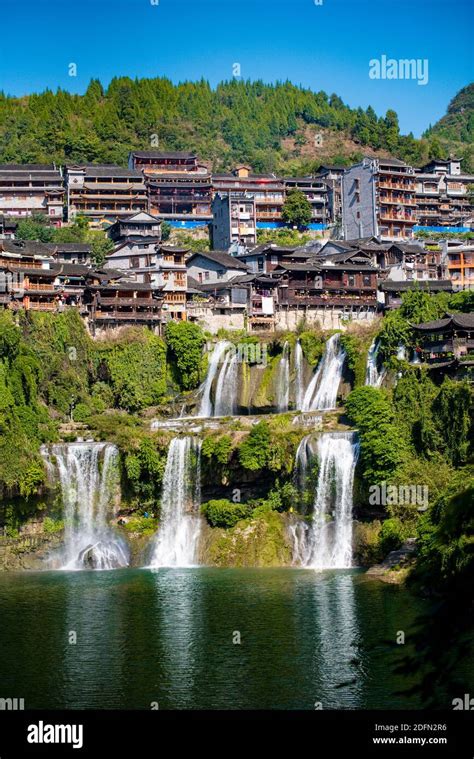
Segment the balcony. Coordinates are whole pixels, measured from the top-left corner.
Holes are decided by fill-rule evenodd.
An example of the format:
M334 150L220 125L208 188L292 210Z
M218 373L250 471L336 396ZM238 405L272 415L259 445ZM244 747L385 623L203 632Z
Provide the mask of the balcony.
M416 224L416 219L415 215L409 214L399 213L395 214L386 212L380 209L379 213L380 219L386 221L400 222L411 223Z
M151 298L123 298L101 297L100 302L100 306L117 306L115 307L124 306L130 307L137 306L144 306L159 307L159 302L150 297Z
M161 321L161 314L143 311L138 311L134 310L127 312L114 310L108 312L96 311L96 312L93 318L97 321L141 321L147 322L152 321L157 322Z
M407 184L392 182L388 182L381 179L378 183L378 188L382 189L393 190L399 190L413 194L415 194L415 184Z
M322 306L326 307L335 306L349 306L353 305L358 306L362 305L373 306L377 306L377 298L375 294L373 297L348 295L347 296L329 295L295 295L290 293L286 294L283 292L280 296L280 305L291 306Z

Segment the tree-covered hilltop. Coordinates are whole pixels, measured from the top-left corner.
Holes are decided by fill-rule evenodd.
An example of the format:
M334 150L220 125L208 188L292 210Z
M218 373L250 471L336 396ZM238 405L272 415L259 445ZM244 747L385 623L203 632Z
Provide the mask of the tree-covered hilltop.
M471 167L474 151L474 82L459 91L449 103L446 114L434 125L429 127L423 136L434 143L439 142L440 152L450 149L453 153L460 152L464 155L466 146L470 152L470 161Z
M313 171L321 162L351 163L367 152L393 155L416 165L451 149L450 139L444 139L441 145L435 129L425 139L417 140L411 135L400 135L397 113L391 109L383 116L377 116L372 107L351 109L337 95L311 91L286 82L274 84L234 80L222 82L214 90L205 80L175 84L166 78L136 79L116 77L105 90L99 80L91 81L84 95L71 94L61 89L15 98L0 92L0 163L88 162L125 164L130 149L193 150L215 170L227 170L242 161L250 163L255 171L274 171L288 173ZM469 160L469 130L454 135L456 152L460 151ZM464 106L463 118L473 117L470 99Z

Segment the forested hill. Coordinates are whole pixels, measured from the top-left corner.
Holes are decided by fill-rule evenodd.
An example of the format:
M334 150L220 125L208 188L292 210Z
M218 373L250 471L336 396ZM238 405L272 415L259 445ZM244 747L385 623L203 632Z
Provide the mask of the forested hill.
M446 115L439 120L436 124L428 129L424 136L429 139L437 138L442 145L448 145L452 149L457 149L462 151L465 145L470 145L472 153L474 144L474 83L472 83L461 90L451 101L448 106Z
M0 163L89 162L125 164L130 149L193 150L214 170L228 169L238 162L250 163L256 172L275 171L287 174L312 171L322 162L350 163L366 154L395 156L418 166L431 157L444 157L450 149L450 137L446 132L438 136L439 128L435 126L425 140L415 140L412 135L400 135L397 114L392 110L379 117L372 108L351 110L337 95L300 88L288 82L272 85L234 80L221 83L214 89L205 81L174 84L163 78L133 80L122 77L113 79L106 91L98 80L92 80L84 95L73 95L61 89L16 99L0 92ZM463 144L467 131L454 135L456 152L466 156L470 148ZM472 101L467 106L472 118Z

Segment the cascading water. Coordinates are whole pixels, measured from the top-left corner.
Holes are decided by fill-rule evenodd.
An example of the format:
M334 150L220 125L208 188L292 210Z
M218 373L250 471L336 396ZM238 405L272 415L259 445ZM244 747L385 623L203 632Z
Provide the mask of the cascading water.
M305 501L305 497L308 491L308 475L311 462L314 458L313 441L313 435L307 435L301 440L296 452L294 472L294 484L298 497L298 507L299 512L305 514L307 507ZM308 536L309 524L298 517L291 519L289 526L290 537L293 547L293 565L305 566L309 560L308 545Z
M232 343L224 340L216 343L210 358L207 375L202 387L202 395L201 402L197 417L204 418L219 416L230 416L234 414L237 405L238 383L238 355ZM214 388L214 402L212 398Z
M304 376L303 353L300 341L297 340L294 353L295 383L295 402L297 410L302 410L303 401L305 392L304 389Z
M163 481L161 503L161 518L151 562L151 567L184 567L195 566L198 562L199 539L202 521L199 511L201 498L200 493L200 465L201 441L191 437L177 437L172 440L169 446L166 466Z
M277 381L277 406L278 412L282 413L288 411L289 403L290 366L289 357L290 347L288 341L285 341L281 358L279 363Z
M396 356L398 360L406 360L406 348L404 344L400 344L397 349L397 356Z
M324 410L328 410L336 408L337 393L342 376L342 372L345 359L345 353L340 344L340 338L338 332L327 340L325 350L319 365L310 382L307 389L303 400L302 407L302 411Z
M128 557L126 547L108 525L108 517L113 513L117 495L119 491L119 478L117 466L118 452L115 446L107 443L73 443L53 445L50 449L43 447L42 453L45 460L49 476L53 479L59 477L64 507L65 543L61 556L61 569L111 569L128 565Z
M222 362L223 357L226 352L231 346L230 342L226 341L218 341L215 346L210 357L206 378L202 387L202 395L201 404L197 416L201 418L207 418L213 416L212 390L214 381Z
M326 433L319 438L317 444L317 453L319 469L312 523L309 525L301 521L292 530L294 563L315 569L348 568L352 563L352 524L353 484L355 467L357 462L359 446L356 433L348 432ZM308 457L307 441L303 449L299 448L300 465Z
M225 416L231 416L235 414L237 402L238 382L238 354L231 345L232 349L227 352L225 359L219 374L215 391L214 416L218 417Z
M380 387L383 381L385 374L383 367L379 372L378 365L378 355L380 347L380 342L376 339L374 339L369 349L367 358L366 377L365 384L374 387Z

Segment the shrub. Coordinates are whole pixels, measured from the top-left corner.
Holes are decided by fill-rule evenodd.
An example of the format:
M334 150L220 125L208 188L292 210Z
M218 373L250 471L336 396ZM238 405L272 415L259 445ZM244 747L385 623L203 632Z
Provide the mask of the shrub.
M270 450L271 442L270 429L267 422L263 421L253 427L247 438L241 444L239 450L239 456L240 462L244 468L254 471L265 468L270 459Z
M212 527L232 528L241 520L248 518L252 512L252 506L248 504L231 502L225 499L220 499L216 500L212 500L202 505L201 510Z
M182 322L168 322L166 329L166 342L174 364L176 377L180 387L184 390L190 390L196 388L201 380L203 361L203 348L205 340L202 329L196 324L180 321Z
M400 548L404 540L408 537L406 528L398 518L389 518L383 522L380 532L380 546L382 554L385 556L391 552Z

